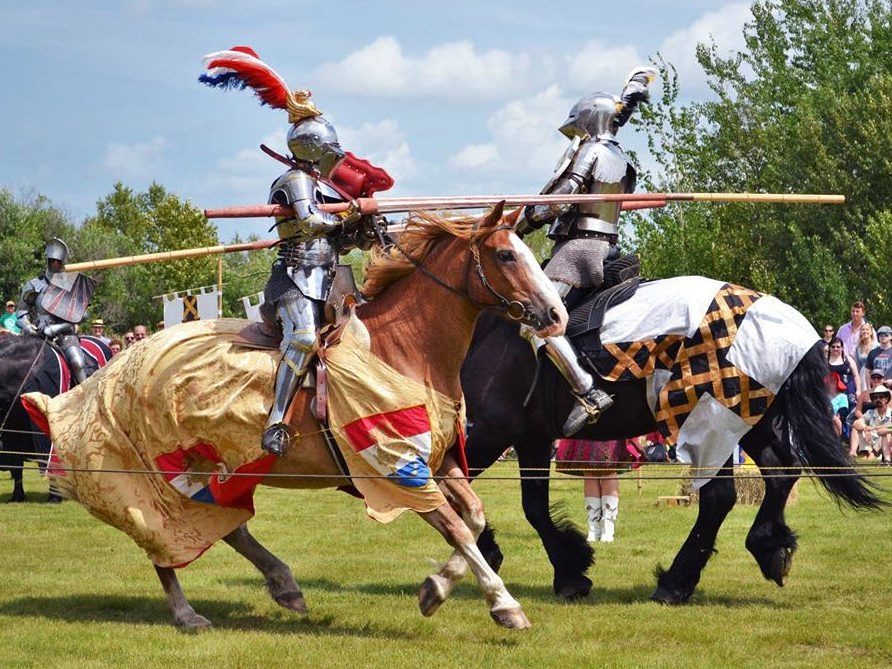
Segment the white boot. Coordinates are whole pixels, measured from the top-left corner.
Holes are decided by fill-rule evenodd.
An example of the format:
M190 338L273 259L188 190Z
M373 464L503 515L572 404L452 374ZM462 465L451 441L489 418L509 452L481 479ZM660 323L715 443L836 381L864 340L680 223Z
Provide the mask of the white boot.
M601 538L602 506L602 501L601 497L590 497L586 496L584 499L588 523L588 533L587 542L598 542Z
M618 496L605 495L601 498L603 507L600 542L614 542L615 523L618 515Z

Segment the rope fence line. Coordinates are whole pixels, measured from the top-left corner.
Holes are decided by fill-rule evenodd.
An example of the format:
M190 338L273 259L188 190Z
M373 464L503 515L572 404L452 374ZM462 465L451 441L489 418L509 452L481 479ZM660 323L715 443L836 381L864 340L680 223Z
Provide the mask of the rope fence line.
M208 471L174 471L149 469L81 468L68 467L55 464L53 469L67 473L97 473L143 475L181 475L185 473L192 477L200 478L221 475L227 478L248 477L257 477L257 473L245 472L231 472L219 469ZM848 468L842 467L838 469L876 469L880 471L870 473L861 471L833 473L823 473L824 470L835 469L828 467L820 468L822 473L798 473L797 477L803 479L842 478L861 476L868 478L883 478L892 477L892 468L879 464L863 464ZM720 473L728 472L729 468L721 468L717 474L707 476L694 474L695 469L682 463L647 463L662 467L669 466L687 469L688 473L681 473L669 475L658 475L636 476L635 481L660 480L684 480L725 478ZM384 475L345 475L337 473L327 474L295 474L270 472L263 475L264 478L294 479L393 479ZM509 481L538 480L564 481L576 481L578 478L551 476L551 470L543 468L532 468L527 471L546 471L550 473L535 475L486 475L484 480ZM43 474L47 462L37 461L43 464L36 466L18 465L7 467L9 471L18 470L22 471L33 470ZM783 473L762 474L757 468L751 471L762 479L787 478ZM592 470L588 467L584 469L565 470L559 473L567 474L573 471L583 472ZM741 467L730 467L731 474L740 473ZM435 480L441 480L449 477L439 476L431 476ZM786 468L772 467L773 470Z

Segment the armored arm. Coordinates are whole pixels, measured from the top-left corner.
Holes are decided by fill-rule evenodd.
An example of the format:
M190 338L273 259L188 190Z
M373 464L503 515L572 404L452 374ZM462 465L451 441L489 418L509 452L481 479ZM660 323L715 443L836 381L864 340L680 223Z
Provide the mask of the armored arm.
M75 334L75 329L73 324L63 321L59 322L45 326L42 333L46 338L51 339L61 335Z
M291 170L277 179L271 187L270 204L288 205L292 207L295 213L293 218L279 219L276 224L280 227L280 236L288 236L301 233L309 237L320 237L338 229L343 225L345 217L323 211L318 207L317 196L318 187L317 182L312 176L300 170ZM281 228L285 224L290 224L294 229L291 235Z
M21 330L27 334L34 335L38 334L37 328L32 323L30 317L30 312L36 301L39 292L35 286L35 279L27 283L23 288L21 297L16 310L16 323Z

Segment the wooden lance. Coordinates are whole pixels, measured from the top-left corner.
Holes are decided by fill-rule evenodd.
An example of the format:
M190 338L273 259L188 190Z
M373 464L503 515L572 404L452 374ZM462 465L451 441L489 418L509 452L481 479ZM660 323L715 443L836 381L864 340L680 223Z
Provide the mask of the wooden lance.
M377 212L381 214L436 209L451 210L488 208L503 202L506 207L545 204L574 204L612 202L621 202L624 210L664 206L669 202L731 202L754 203L817 204L843 204L846 196L833 194L739 193L641 193L550 195L508 195L437 197L376 198ZM292 208L279 205L250 205L208 209L204 211L206 218L230 218L288 216L293 214ZM320 209L334 214L348 209L349 203L319 204Z
M185 259L243 251L258 250L269 248L276 244L278 240L259 241L217 246L186 249L98 260L67 264L65 268L65 272L80 272L143 264L153 262Z

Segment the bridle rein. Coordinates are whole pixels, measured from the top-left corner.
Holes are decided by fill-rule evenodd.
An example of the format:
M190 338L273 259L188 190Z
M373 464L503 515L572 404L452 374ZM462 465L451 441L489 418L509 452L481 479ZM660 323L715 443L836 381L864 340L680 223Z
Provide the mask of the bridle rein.
M504 224L495 227L486 234L469 244L470 255L465 272L465 291L460 290L444 281L404 250L395 239L389 238L390 243L423 274L438 285L467 301L475 307L482 310L486 309L505 313L511 320L527 322L537 328L542 326L541 320L526 306L518 301L510 301L496 290L486 277L481 261L479 244L496 232L503 230L513 231L513 226ZM498 304L487 304L478 302L470 297L470 272L473 264L480 282L497 300Z

